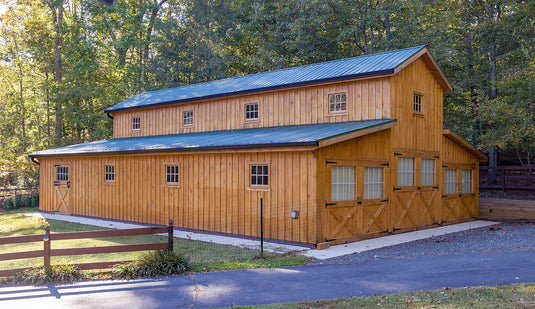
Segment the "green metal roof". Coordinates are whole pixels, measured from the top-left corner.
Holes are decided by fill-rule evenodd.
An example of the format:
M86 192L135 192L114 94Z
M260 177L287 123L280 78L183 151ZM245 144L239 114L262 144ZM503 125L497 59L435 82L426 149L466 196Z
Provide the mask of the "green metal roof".
M427 46L423 45L414 47L379 53L331 61L289 68L273 71L213 81L186 86L147 92L140 94L104 110L108 113L117 111L191 101L275 89L333 81L388 74L393 74L395 69Z
M396 119L380 119L374 120L303 125L231 130L206 132L165 135L113 139L97 141L35 152L28 156L33 157L93 155L161 152L176 152L210 150L241 149L309 146L318 146L321 141L389 123L396 121Z

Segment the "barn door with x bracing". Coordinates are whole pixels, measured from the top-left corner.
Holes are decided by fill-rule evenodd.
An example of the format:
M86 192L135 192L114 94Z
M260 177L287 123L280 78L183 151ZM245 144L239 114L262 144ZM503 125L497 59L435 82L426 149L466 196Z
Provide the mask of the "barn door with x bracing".
M327 160L326 169L326 181L327 195L325 205L325 240L341 243L372 237L377 234L388 232L388 201L384 196L384 190L385 168L378 163L373 166L363 166L358 162L353 162L338 160Z
M54 182L54 186L56 193L54 212L66 214L70 214L70 199L71 175L72 171L69 164L59 164L54 166L54 171L55 177Z

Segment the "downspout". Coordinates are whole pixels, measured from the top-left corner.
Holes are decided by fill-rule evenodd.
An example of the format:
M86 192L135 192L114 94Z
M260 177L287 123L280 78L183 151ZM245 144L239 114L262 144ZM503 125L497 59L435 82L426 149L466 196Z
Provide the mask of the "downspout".
M106 112L107 117L108 117L113 120L114 119L112 115L111 116L110 112Z
M35 161L35 157L31 156L30 157L31 161L36 164L39 165L41 164L36 160Z

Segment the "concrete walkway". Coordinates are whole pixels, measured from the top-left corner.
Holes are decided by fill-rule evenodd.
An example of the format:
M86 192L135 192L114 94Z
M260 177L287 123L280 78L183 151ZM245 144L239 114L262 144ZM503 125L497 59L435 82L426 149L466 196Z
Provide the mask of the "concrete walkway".
M264 250L272 252L284 253L285 252L302 252L304 255L318 259L326 259L385 247L437 236L498 224L497 222L481 221L473 221L464 223L399 234L382 237L341 245L332 246L328 249L320 250L311 249L308 247L282 244L270 242L264 242ZM115 229L127 229L148 226L136 223L77 216L72 216L48 213L28 213L27 216L42 217L49 219L58 220ZM236 246L243 248L259 249L260 245L259 241L255 240L233 237L198 233L180 230L175 228L174 233L175 237Z
M369 261L350 264L334 265L313 265L267 269L249 269L167 277L166 278L124 281L93 281L62 285L50 285L37 287L23 286L0 287L0 309L37 308L130 308L211 308L338 298L345 297L379 295L403 292L472 286L492 286L535 281L535 250L526 251L428 256Z

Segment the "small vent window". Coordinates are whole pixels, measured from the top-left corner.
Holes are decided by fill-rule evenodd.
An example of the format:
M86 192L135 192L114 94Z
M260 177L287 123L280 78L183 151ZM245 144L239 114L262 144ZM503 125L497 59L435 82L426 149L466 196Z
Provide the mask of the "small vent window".
M184 111L183 114L183 125L185 126L189 126L193 125L193 111Z
M135 130L140 130L140 117L133 117L132 120L132 129Z
M179 165L166 165L166 184L171 185L178 185L179 183Z
M246 104L245 107L245 119L248 120L258 120L259 115L258 110L258 103L253 103L251 104Z
M422 113L422 95L416 94L414 94L413 99L413 111L416 113Z
M251 165L251 185L254 186L268 186L269 182L269 170L268 165Z
M340 93L336 94L330 94L329 97L329 112L343 112L347 110L347 97L346 93Z
M115 181L115 170L113 165L105 165L105 181L107 182L111 182Z

